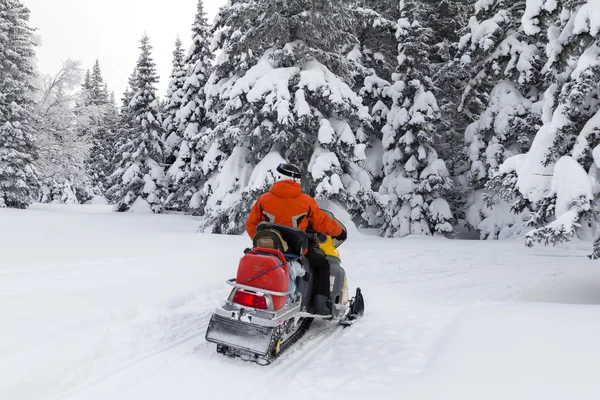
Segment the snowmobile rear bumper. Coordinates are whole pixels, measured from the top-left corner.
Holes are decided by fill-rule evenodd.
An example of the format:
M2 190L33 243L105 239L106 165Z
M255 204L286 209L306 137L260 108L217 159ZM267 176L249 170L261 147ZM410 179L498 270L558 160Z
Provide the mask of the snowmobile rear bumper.
M206 340L228 348L234 350L260 357L268 355L277 334L281 330L280 326L297 316L300 310L300 299L279 311L261 310L243 306L226 300L222 306L216 309L209 323L206 335Z
M267 327L275 327L281 324L287 320L299 314L301 301L300 299L286 306L282 310L276 311L257 309L240 305L233 302L230 300L224 302L222 307L216 309L214 314L226 319L230 319L244 323L252 324Z
M214 314L212 317L207 329L206 340L210 342L240 350L260 356L266 356L269 352L275 327L262 326L229 318Z

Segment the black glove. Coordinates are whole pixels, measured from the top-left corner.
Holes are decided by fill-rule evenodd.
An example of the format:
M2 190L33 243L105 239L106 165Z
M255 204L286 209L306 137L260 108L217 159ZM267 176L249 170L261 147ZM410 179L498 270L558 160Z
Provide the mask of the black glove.
M347 238L347 234L346 230L342 230L342 233L337 236L334 236L333 238L339 241L345 241Z

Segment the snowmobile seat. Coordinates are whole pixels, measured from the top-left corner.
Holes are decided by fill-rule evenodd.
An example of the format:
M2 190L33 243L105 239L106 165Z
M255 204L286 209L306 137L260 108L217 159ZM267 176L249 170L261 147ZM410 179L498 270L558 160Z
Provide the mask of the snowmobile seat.
M266 222L261 222L257 227L257 233L254 239L254 246L258 248L257 243L260 239L265 237L264 232L273 231L273 230L278 232L287 245L288 249L284 250L284 244L276 244L277 249L285 253L300 256L308 249L309 241L307 234L302 229Z

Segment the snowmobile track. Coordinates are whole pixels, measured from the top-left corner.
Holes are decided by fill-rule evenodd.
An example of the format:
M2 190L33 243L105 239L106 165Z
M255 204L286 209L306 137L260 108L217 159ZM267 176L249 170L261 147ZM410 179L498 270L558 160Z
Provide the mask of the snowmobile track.
M332 347L337 343L344 333L345 327L331 322L314 320L308 332L293 346L286 352L269 365L270 370L266 376L266 381L281 383L268 388L262 393L256 393L247 399L262 400L276 396L280 392L279 385L289 386L289 383L298 372L303 370L321 353Z
M65 399L71 397L92 387L106 381L115 376L135 366L148 359L168 352L179 347L181 347L196 339L204 337L212 312L210 309L204 312L200 320L200 324L195 332L184 337L166 346L156 348L146 353L140 355L133 359L127 361L101 376L95 378L88 382L59 394L47 396L46 399Z

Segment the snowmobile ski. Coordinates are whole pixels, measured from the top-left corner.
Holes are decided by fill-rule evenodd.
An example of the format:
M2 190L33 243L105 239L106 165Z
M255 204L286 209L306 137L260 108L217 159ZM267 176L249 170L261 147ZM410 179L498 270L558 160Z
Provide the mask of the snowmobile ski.
M364 315L364 301L361 289L357 288L355 297L351 300L350 305L350 309L348 313L339 322L341 325L348 326L352 325L359 319Z

